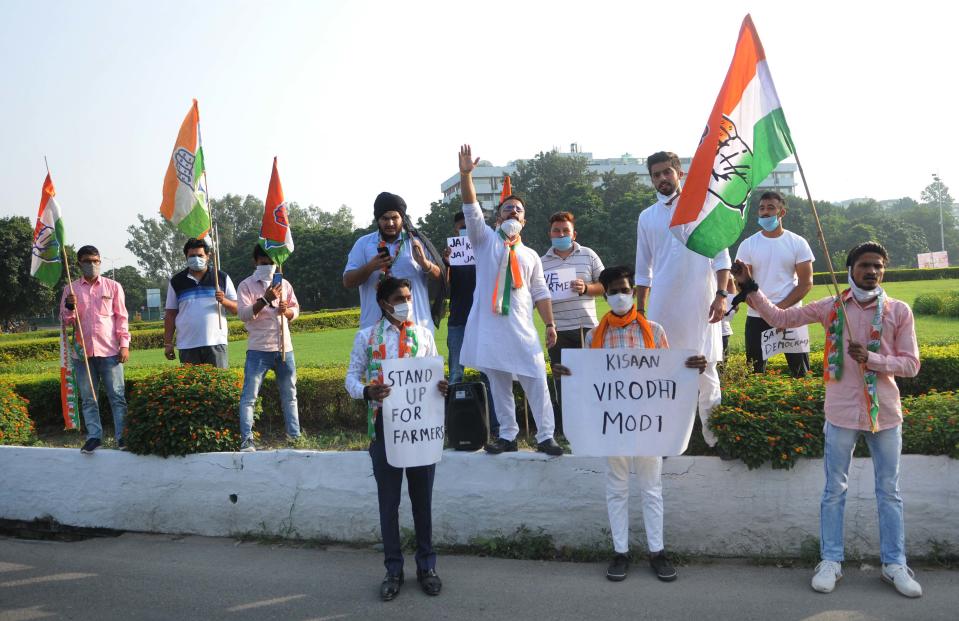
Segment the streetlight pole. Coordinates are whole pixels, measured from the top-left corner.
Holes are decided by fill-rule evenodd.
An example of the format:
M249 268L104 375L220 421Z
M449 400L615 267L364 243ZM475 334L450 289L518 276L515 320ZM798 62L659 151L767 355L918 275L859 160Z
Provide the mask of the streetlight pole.
M941 250L945 252L944 235L944 223L943 216L942 193L941 189L942 185L941 180L937 174L933 172L932 176L935 181L937 201L939 210L941 245Z

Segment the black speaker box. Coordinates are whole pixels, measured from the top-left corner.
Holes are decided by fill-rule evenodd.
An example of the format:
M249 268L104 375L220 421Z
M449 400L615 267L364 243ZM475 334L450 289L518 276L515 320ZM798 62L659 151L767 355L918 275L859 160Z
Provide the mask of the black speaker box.
M477 451L485 445L489 437L489 410L486 386L481 382L463 382L450 385L446 403L446 433L450 448L463 451Z

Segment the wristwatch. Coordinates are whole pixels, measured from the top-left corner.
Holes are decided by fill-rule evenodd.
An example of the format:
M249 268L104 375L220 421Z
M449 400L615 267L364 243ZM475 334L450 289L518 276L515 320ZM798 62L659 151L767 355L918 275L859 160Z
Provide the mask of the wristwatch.
M555 328L555 324L551 323L548 323L544 325L546 326L544 327L549 328Z
M717 290L716 295L717 297L721 296L725 297L727 294L728 293L724 290L720 289L721 290Z

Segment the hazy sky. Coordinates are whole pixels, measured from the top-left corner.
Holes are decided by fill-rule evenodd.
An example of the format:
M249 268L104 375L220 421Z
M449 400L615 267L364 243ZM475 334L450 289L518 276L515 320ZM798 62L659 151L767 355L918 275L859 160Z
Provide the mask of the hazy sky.
M176 133L193 97L198 97L211 194L238 193L265 197L273 155L277 155L287 199L331 210L347 203L361 225L370 221L373 198L384 189L404 196L415 218L441 197L439 184L456 171L457 145L469 141L477 154L497 165L575 142L595 156L644 155L663 148L691 156L725 74L743 16L750 11L762 38L782 105L816 199L917 197L935 172L959 195L956 46L959 11L946 2L605 2L449 2L267 2L213 1L193 2L0 0L0 181L3 215L35 216L48 155L71 244L93 243L118 265L135 262L124 246L136 214L158 215L163 177Z

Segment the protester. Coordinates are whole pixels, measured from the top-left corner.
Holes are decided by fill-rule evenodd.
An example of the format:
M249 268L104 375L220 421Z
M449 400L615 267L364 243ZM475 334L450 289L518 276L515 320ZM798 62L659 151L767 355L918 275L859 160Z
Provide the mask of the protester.
M564 449L553 439L554 419L546 379L545 360L532 315L534 304L546 326L546 347L555 345L557 336L552 314L550 295L545 282L540 259L536 252L522 244L520 233L525 223L525 204L519 197L511 196L502 201L497 210L497 229L486 226L471 175L480 158L473 160L470 145L462 145L459 155L463 208L468 236L476 259L476 301L469 314L460 358L463 364L480 370L488 376L499 425L499 436L484 448L491 454L516 451L519 428L516 420L512 381L514 375L518 378L531 407L536 425L537 450L552 455L561 455Z
M550 218L550 233L551 247L541 258L544 274L563 268L574 268L576 276L570 285L577 298L551 301L557 332L557 342L548 351L551 365L562 362L562 349L584 347L585 332L597 325L596 309L594 297L603 295L603 286L597 281L604 267L602 261L594 251L576 242L575 216L566 210L553 214ZM562 409L561 386L556 384L557 411L555 415L558 422L562 422Z
M729 339L734 333L732 326L732 322L738 309L732 302L736 295L735 284L734 278L730 274L725 288L727 304L727 308L723 316L721 323L722 347L722 356L724 361L728 356Z
M292 443L300 437L296 388L296 367L289 327L289 323L299 316L299 306L291 284L275 272L276 266L273 260L258 243L253 249L254 273L240 283L238 290L238 316L244 323L248 333L248 341L244 373L244 379L239 408L241 441L240 451L251 452L256 450L253 434L254 407L263 379L269 370L274 370L285 423L287 440Z
M640 213L638 222L635 278L637 293L637 310L664 327L674 347L696 351L706 357L708 364L699 381L699 411L704 439L709 446L716 446L717 440L708 423L713 408L720 403L721 394L717 363L722 357L721 320L725 313L726 294L725 287L729 275L730 259L726 249L711 259L691 251L670 232L670 224L680 192L680 181L684 175L679 157L669 152L658 152L648 157L646 163L657 194L658 201ZM727 457L720 448L720 456Z
M650 566L661 581L671 581L677 579L677 573L665 551L663 532L662 457L634 456L632 457L607 457L606 493L608 514L614 549L614 556L605 574L610 581L623 581L626 577L631 559L629 553L629 476L631 471L635 472L641 492L644 528L646 532ZM647 321L643 315L637 312L633 297L634 277L632 270L624 265L604 269L598 277L611 309L596 328L590 330L586 336L587 346L593 348L668 348L667 334L658 323ZM706 358L700 354L687 358L685 367L699 369L701 374L707 367ZM563 365L553 364L553 372L557 375L571 377L571 371Z
M355 338L345 382L347 391L355 399L366 399L368 406L368 419L371 437L369 450L377 489L386 572L379 594L384 601L392 600L398 595L404 582L403 562L398 517L404 471L406 476L415 530L417 579L423 591L429 595L439 595L443 584L436 572L436 554L432 546L432 492L436 465L401 468L391 466L387 461L381 412L382 402L391 392L391 386L385 385L380 361L387 358L426 357L438 355L432 331L412 322L412 310L415 300L409 280L389 277L381 283L376 293L376 300L381 316L375 324L359 330ZM438 388L445 397L448 387L447 380L438 381Z
M758 209L760 231L742 241L738 249L736 258L747 265L760 288L776 306L783 309L802 305L802 300L813 286L813 253L806 239L783 228L783 219L786 214L786 205L783 196L777 192L769 191L762 194ZM768 362L763 358L762 333L771 327L751 307L747 312L745 331L746 358L756 373L764 373ZM795 377L805 376L809 369L809 353L785 353L790 373Z
M125 450L124 423L127 410L123 365L128 361L130 337L124 290L119 283L100 274L101 259L99 251L94 246L84 245L76 253L82 276L63 289L60 319L66 325L79 323L83 338L83 349L87 364L77 361L74 365L83 418L87 428L87 439L80 452L91 455L102 443L102 431L98 401L95 395L102 381L112 412L116 445L119 450Z
M376 299L376 289L380 282L388 277L405 278L410 281L415 301L413 319L415 323L432 331L433 325L427 288L427 278L439 278L441 271L439 266L428 258L420 241L410 237L403 227L403 218L407 208L405 201L397 195L382 191L374 200L374 216L379 230L359 238L351 249L343 276L343 285L348 288L359 288L361 310L360 327L369 327L379 320L380 314Z
M738 259L732 270L743 296L765 321L776 328L789 328L820 322L826 330L826 347L824 355L824 375L826 384L824 468L826 480L820 508L821 558L811 584L815 591L830 593L842 575L844 510L851 459L859 435L864 436L875 469L875 494L877 498L882 579L907 597L920 597L923 591L906 562L903 509L899 486L902 443L902 409L895 377L915 377L919 370L920 362L912 312L907 303L887 296L881 285L889 257L884 247L873 241L855 246L847 255L848 287L838 298L828 297L810 304L783 309L771 303L752 276L748 265Z
M228 323L220 313L220 305L233 315L237 313L237 294L231 279L224 271L218 271L215 276L210 264L211 260L210 249L205 240L191 238L184 245L187 267L173 276L169 281L165 306L164 329L164 343L165 355L168 360L174 360L174 331L181 364L210 364L220 368L228 368Z
M462 382L464 377L464 367L460 362L460 355L468 316L472 307L476 282L476 265L449 265L450 248L446 248L443 261L448 265L449 291L449 316L447 322L447 335L449 378L450 384ZM465 215L460 211L454 215L453 232L456 237L466 236ZM498 437L499 427L492 400L488 399L488 407L490 431L492 438ZM485 374L480 373L480 379L490 393L489 380Z

